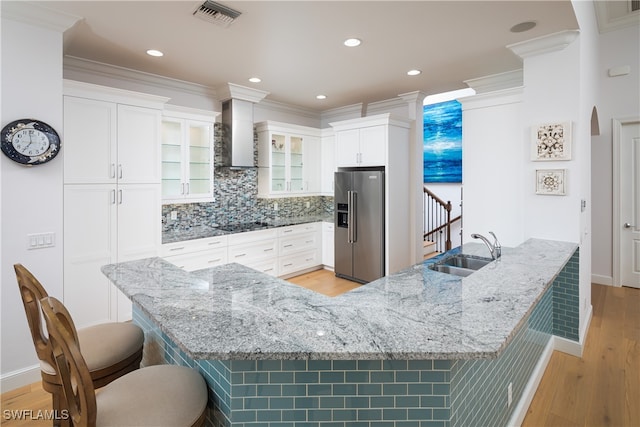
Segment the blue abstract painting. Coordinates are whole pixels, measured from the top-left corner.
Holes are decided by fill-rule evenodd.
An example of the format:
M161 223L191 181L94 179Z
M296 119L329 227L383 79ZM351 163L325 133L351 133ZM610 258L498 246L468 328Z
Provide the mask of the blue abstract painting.
M423 173L424 183L462 183L462 111L461 104L455 100L424 106L423 114L424 122L424 141Z

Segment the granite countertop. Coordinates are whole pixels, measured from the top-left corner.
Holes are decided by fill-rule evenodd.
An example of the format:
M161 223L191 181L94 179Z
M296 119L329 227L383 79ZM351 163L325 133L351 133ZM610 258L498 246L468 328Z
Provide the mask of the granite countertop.
M162 236L162 243L164 244L210 237L214 237L243 232L287 226L313 222L333 222L333 215L306 215L304 216L269 219L263 219L248 223L212 225L205 225L194 227L187 229L182 228L173 230L163 231Z
M237 264L230 264L188 273L159 257L103 266L102 272L193 359L229 360L234 359L446 359L495 358L502 352L576 249L575 243L531 239L514 248L503 248L502 260L491 263L465 278L436 272L428 268L429 260L335 297L328 297ZM473 255L488 256L487 248L479 243L464 244L461 251Z

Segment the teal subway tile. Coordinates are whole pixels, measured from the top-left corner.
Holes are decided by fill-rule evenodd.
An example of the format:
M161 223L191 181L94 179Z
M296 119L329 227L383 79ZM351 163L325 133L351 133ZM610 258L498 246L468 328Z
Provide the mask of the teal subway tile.
M231 374L231 382L234 384L243 384L244 382L244 373L242 372L236 372ZM215 376L219 378L221 376L216 371Z
M256 361L254 360L232 360L231 363L231 370L235 372L240 371L255 371L256 369Z
M357 363L357 369L360 370L364 370L368 371L373 370L380 370L382 367L382 362L379 360L358 360Z
M441 408L445 406L445 396L422 396L420 397L421 401L421 406L424 407L437 408Z
M394 382L395 380L395 372L393 371L375 371L370 373L370 381L373 383L385 383Z
M271 422L277 422L282 421L282 411L278 410L257 410L256 413L256 421L262 421L269 422L268 426L272 426ZM254 425L251 426L254 427Z
M349 371L345 373L345 382L350 383L364 383L369 382L369 372L367 371Z
M239 410L245 409L244 406L244 399L242 398L234 398L236 399L231 399L229 407L229 409L234 411Z
M331 370L332 368L332 364L330 360L309 360L308 363L308 369L309 371L314 370Z
M407 420L408 418L408 410L406 409L384 409L383 414L383 418L381 419L388 420Z
M448 383L436 383L438 384L433 384L432 389L432 393L435 395L449 395L451 391L451 385Z
M357 411L354 409L337 409L332 411L333 420L336 421L355 421L357 418Z
M388 384L383 384L383 394L387 396L390 395L405 395L407 394L408 386L407 384L393 383L386 383Z
M282 361L280 360L258 360L256 366L258 371L278 371L282 370Z
M233 423L244 422L255 422L256 420L256 411L250 410L245 410L241 411L234 411L232 415L232 421Z
M388 370L406 370L408 365L408 361L406 360L384 360L383 363L383 369Z
M294 401L293 397L271 397L267 400L269 400L269 409L279 409L286 410L294 408Z
M396 423L392 421L372 421L369 423L369 427L395 427L396 425Z
M269 372L269 382L273 384L289 384L294 383L294 372Z
M333 361L332 362L332 369L335 371L345 370L343 371L356 370L357 368L357 362L354 360L335 360Z
M448 427L450 423L443 421L421 421L420 426L423 427Z
M269 404L269 400L265 398L261 397L254 397L250 398L244 398L244 409L268 409Z
M408 409L407 412L407 418L410 420L421 420L419 421L427 420L431 420L432 418L432 410L428 408L425 408L421 409Z
M382 410L378 409L358 409L357 414L357 419L360 421L364 421L369 420L367 421L376 420L382 420Z
M299 384L318 383L319 381L319 373L317 372L295 372L295 383Z
M278 423L276 422L272 422L274 423L270 423L270 427L295 427L294 423L288 422L282 422Z
M308 421L331 421L332 419L332 411L330 410L317 409L307 410L307 417Z
M269 372L244 372L244 384L262 384L269 383Z
M348 408L368 408L369 406L369 398L367 397L345 397L345 407Z
M332 391L332 386L329 384L309 384L307 387L307 395L310 396L324 396L331 395Z
M306 396L306 385L290 384L292 385L283 385L281 386L282 390L282 396Z
M357 387L357 394L360 395L381 395L382 393L382 385L380 384L358 384ZM373 374L372 372L372 378L373 376L374 372Z
M318 408L319 406L319 398L317 397L295 397L294 400L294 407L297 409L303 409Z
M450 408L436 409L434 407L433 412L433 419L436 420L445 420L445 421L450 419Z
M450 370L452 366L455 362L451 360L434 360L433 363L433 369L436 370Z
M411 370L432 370L433 368L433 361L431 360L409 360L408 363L408 369Z
M396 406L395 399L393 396L370 396L370 407L377 408L393 408Z
M256 394L259 396L281 396L282 394L282 387L284 387L285 386L275 385L271 385L265 384L267 385L258 385L253 387L256 387Z
M412 382L420 382L420 371L414 370L409 370L405 371L398 371L394 374L396 374L396 381L399 382L403 382L407 383Z
M305 360L283 360L282 363L282 370L291 371L302 371L306 370L307 365Z
M419 421L399 421L395 423L395 426L398 427L420 427L420 425Z
M432 394L434 385L429 383L419 383L415 384L409 383L407 386L407 394L412 395L428 395Z
M296 423L296 427L319 427L319 423L317 422L298 422L300 423Z
M282 421L293 421L295 422L306 421L306 410L285 410L287 411L282 411Z
M413 408L420 407L420 396L395 396L395 408Z
M231 388L231 395L234 397L239 397L256 396L256 385L233 385Z
M325 372L320 372L320 383L344 383L345 381L345 373L343 372L336 372L329 371Z
M421 381L427 383L439 383L448 382L449 378L448 377L448 371L421 371Z
M343 397L325 396L321 396L319 402L319 407L322 408L328 409L345 408L345 398Z

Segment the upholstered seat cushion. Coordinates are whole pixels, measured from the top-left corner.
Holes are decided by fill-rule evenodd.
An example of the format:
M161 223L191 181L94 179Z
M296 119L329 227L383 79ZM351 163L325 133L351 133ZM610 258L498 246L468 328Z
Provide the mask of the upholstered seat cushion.
M90 371L92 372L112 366L121 361L124 360L140 350L144 342L144 334L140 327L132 323L119 323L105 323L85 328L78 330L78 338L81 352ZM48 363L41 361L40 365L43 372L54 375L55 371Z
M187 367L172 365L156 365L134 371L116 380L96 392L97 416L96 425L100 427L107 426L138 426L168 427L191 426L196 422L206 408L207 402L207 388L203 377L196 371Z

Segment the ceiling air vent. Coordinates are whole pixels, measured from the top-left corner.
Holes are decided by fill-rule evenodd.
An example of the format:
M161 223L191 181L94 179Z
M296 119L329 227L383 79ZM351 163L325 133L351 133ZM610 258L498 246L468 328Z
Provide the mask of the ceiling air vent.
M231 24L241 13L216 2L207 0L194 11L193 15L202 19L225 27Z

